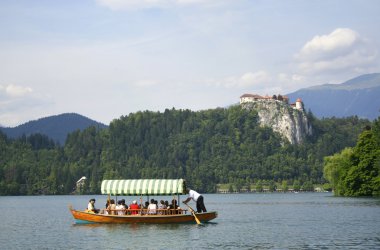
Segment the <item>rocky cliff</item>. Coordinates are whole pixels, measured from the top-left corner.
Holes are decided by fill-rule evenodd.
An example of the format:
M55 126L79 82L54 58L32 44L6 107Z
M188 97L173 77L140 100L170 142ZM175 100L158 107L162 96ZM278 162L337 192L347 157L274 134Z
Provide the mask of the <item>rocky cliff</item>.
M312 128L308 121L306 114L304 110L299 110L294 108L285 102L276 100L257 100L257 101L246 103L241 104L243 108L251 109L257 110L261 126L267 126L271 127L274 131L280 133L284 137L292 144L299 144L303 142L306 136L312 134Z

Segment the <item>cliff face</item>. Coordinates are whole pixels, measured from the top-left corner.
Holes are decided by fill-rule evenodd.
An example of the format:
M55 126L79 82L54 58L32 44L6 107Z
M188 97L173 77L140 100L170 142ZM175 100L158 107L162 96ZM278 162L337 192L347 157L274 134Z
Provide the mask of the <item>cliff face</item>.
M258 101L241 104L243 108L251 109L257 110L259 117L261 126L267 126L272 128L276 132L280 133L284 137L292 144L299 144L303 142L306 136L312 134L312 130L311 126L308 121L306 114L303 110L298 110L293 108L288 104L284 102L275 100L258 100Z

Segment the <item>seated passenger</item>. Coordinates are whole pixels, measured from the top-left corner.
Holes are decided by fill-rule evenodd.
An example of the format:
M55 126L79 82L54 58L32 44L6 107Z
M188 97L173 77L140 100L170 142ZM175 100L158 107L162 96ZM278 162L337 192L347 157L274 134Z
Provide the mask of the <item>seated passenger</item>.
M151 199L151 201L148 207L148 214L157 214L157 204L156 204L154 199Z
M165 211L167 207L166 206L163 200L162 199L158 205L158 208L159 212L157 213L162 214L166 214Z
M164 203L166 207L165 215L166 214L170 214L170 209L169 211L170 207L169 203L166 199Z
M148 202L150 201L146 201L144 205L143 204L143 209L142 213L145 214L147 214L148 208L150 203Z
M121 201L121 205L125 208L123 209L128 209L128 207L125 202L125 199L122 199Z
M93 198L91 199L90 199L88 204L87 211L89 212L98 213L99 211L99 209L96 209L95 206L95 199Z
M115 201L116 200L112 199L111 198L110 203L108 207L107 206L108 214L113 215L115 215L116 205L115 206Z
M144 209L148 209L149 203L150 205L149 201L146 201L144 207Z
M118 203L118 205L116 205L116 214L119 215L125 215L125 206L122 205L122 200L119 200Z
M179 208L177 204L177 200L175 199L173 199L171 205L169 206L170 212L170 214L178 214L179 212L178 208L179 210Z
M128 205L126 205L125 200L126 199L122 199L121 202L122 209L124 210L124 215L129 213L127 213Z
M129 207L130 211L131 209L131 214L134 215L138 214L139 206L140 205L138 205L136 200L135 199Z

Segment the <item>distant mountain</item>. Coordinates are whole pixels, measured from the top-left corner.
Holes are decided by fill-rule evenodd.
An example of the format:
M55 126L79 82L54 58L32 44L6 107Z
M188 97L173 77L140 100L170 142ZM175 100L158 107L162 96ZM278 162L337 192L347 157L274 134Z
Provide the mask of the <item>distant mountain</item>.
M107 126L103 124L96 121L90 119L84 116L74 113L65 113L59 115L51 116L32 121L26 123L13 128L0 128L8 137L13 138L18 138L24 134L27 136L38 133L46 135L50 138L64 146L67 135L71 132L78 130L82 130L86 128L91 126L95 126L99 128L106 128Z
M320 85L298 90L298 91L286 95L292 100L299 98L303 100L306 110L310 109L315 116L319 118L326 117L344 117L356 115L361 118L366 118L372 120L380 116L380 73L373 73L359 76L340 84L328 84Z

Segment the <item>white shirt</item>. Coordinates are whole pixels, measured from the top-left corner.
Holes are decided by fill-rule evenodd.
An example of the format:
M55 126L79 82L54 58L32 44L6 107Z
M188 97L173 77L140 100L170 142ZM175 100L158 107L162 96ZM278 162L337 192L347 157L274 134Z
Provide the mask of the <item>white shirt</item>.
M124 211L123 210L125 207L121 205L116 205L116 210L118 210L117 213L119 215L124 215Z
M87 210L93 211L94 209L95 211L95 206L90 202L89 201L88 206Z
M156 214L157 210L156 212L157 206L157 205L152 203L150 205L149 203L148 209L148 213L151 214Z
M199 193L193 190L190 190L189 193L189 198L193 199L195 202L198 200L199 196L201 196Z

